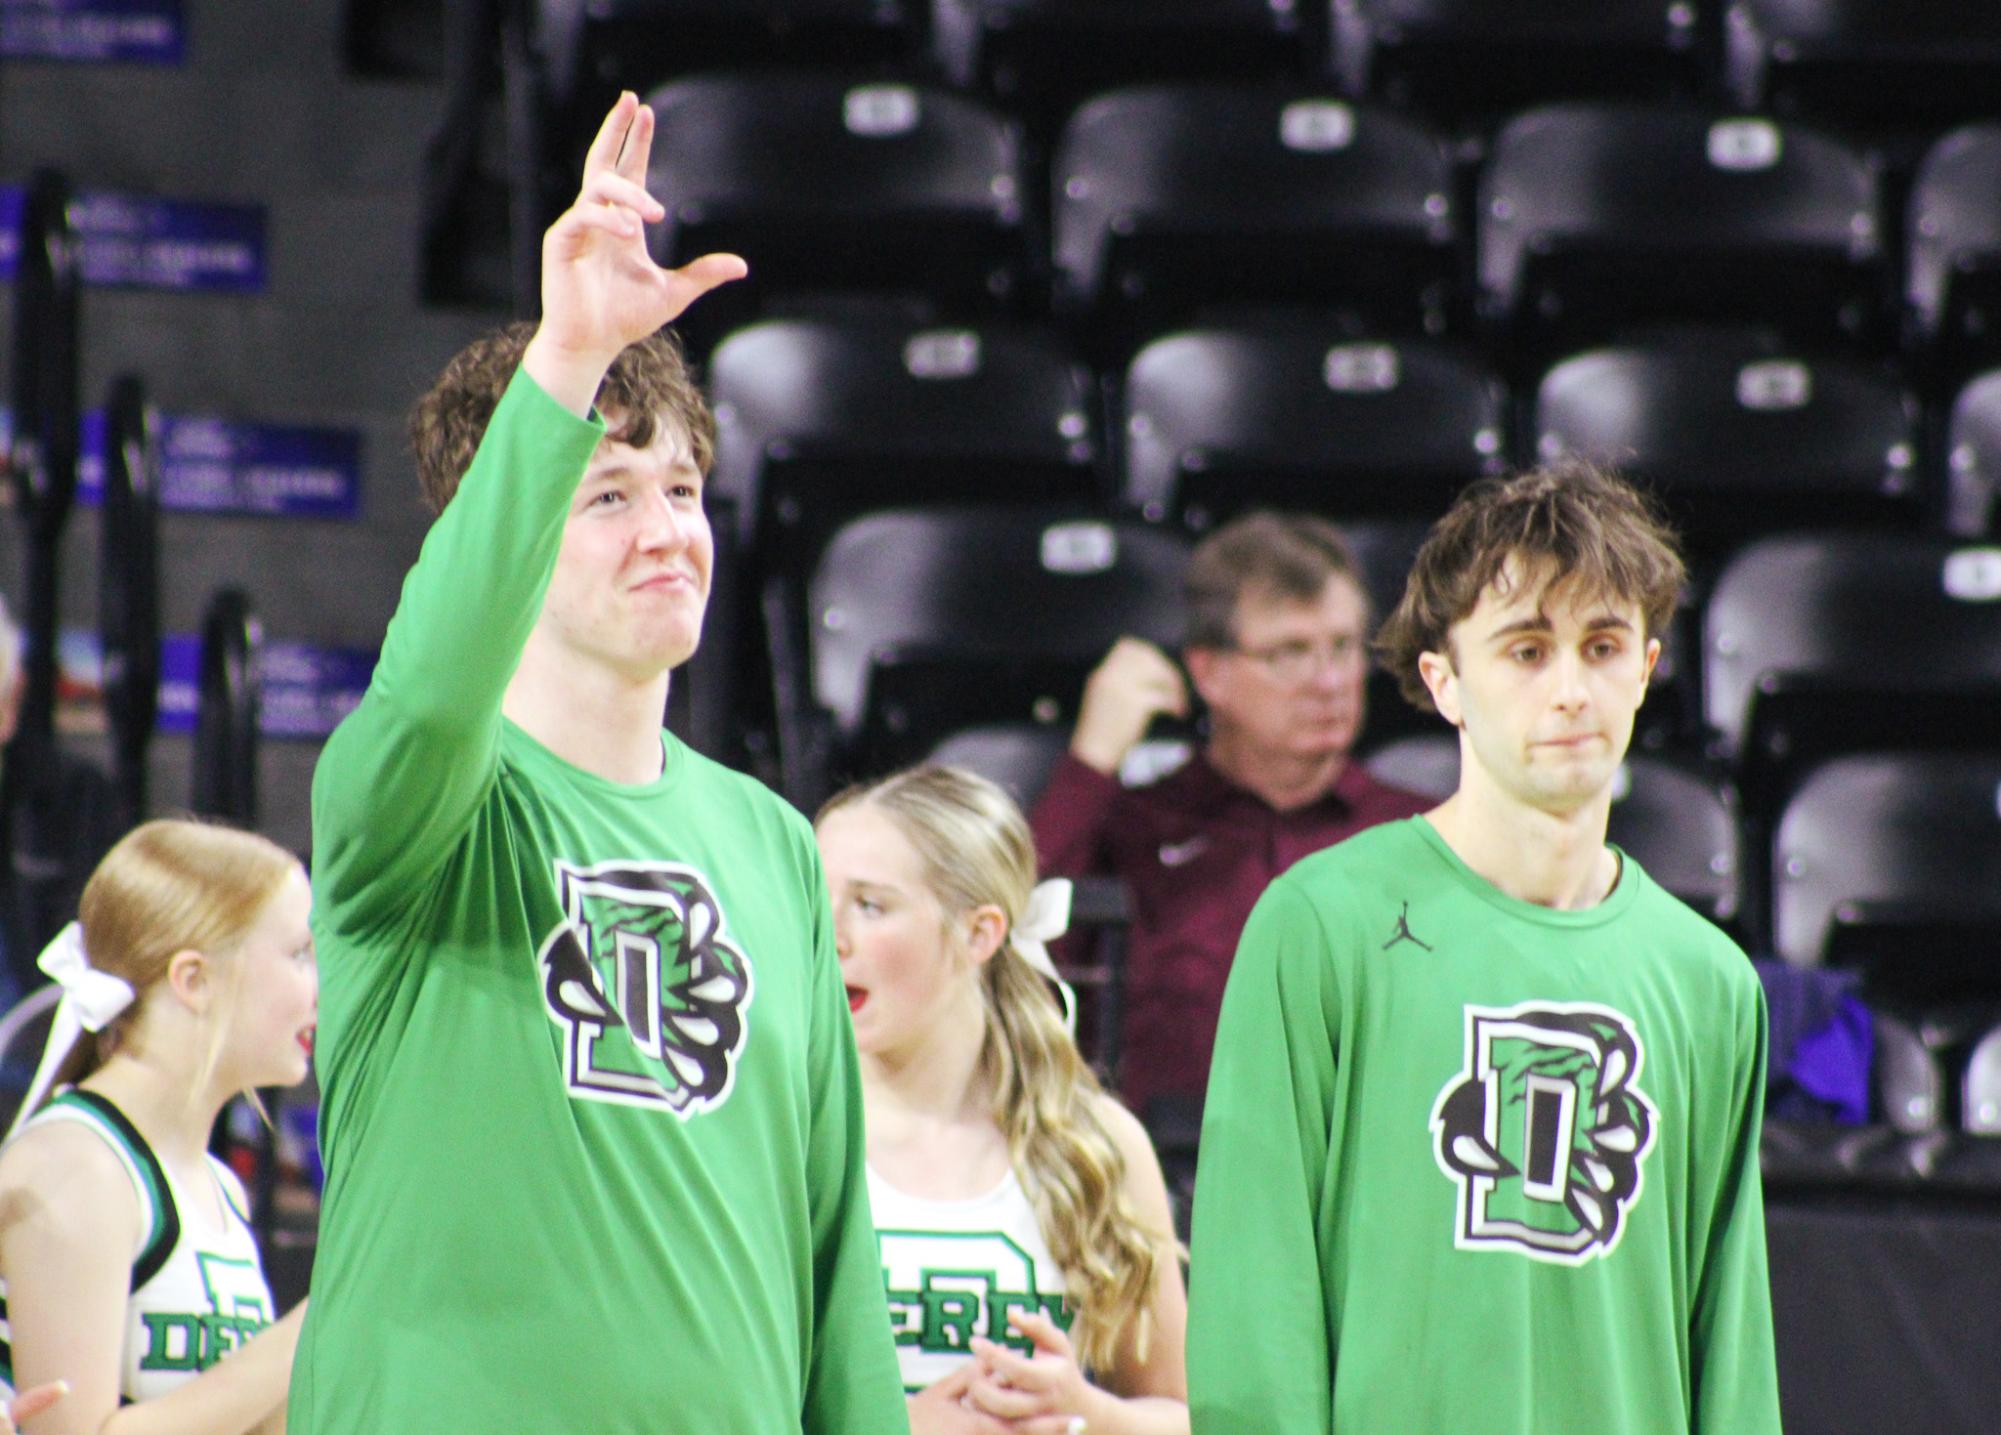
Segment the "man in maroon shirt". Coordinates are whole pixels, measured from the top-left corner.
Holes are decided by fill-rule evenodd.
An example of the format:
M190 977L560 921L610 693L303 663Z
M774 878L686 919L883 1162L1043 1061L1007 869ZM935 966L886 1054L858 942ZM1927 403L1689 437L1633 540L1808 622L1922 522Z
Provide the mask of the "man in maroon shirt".
M1223 527L1196 548L1188 568L1184 661L1210 716L1209 738L1185 765L1149 785L1127 789L1117 777L1121 765L1157 715L1187 716L1190 701L1180 670L1163 651L1137 638L1121 638L1089 678L1069 751L1057 764L1031 818L1043 870L1050 875L1115 875L1132 890L1133 916L1125 960L1119 1082L1126 1102L1145 1118L1158 1098L1202 1098L1222 996L1241 928L1264 886L1295 862L1368 826L1417 813L1433 803L1376 781L1348 758L1363 725L1370 614L1347 544L1335 526L1311 516L1252 513Z

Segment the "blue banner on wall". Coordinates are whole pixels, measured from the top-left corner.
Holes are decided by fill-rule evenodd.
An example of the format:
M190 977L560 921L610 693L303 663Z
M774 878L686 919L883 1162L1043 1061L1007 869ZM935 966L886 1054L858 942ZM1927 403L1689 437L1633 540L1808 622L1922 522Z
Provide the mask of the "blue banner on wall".
M363 696L377 658L374 650L324 647L300 642L266 641L261 648L262 683L261 734L274 739L324 739ZM193 634L173 634L162 637L158 727L161 732L191 733L195 728L199 688L200 638Z
M262 292L267 282L266 212L262 206L201 202L80 190L70 204L70 221L80 242L79 274L84 283L98 286L241 294ZM18 266L25 195L19 185L0 188L0 217L8 237L0 243L0 279L10 279Z
M0 186L0 278L11 278L18 269L26 197L24 188L14 185Z
M323 740L362 699L378 656L373 649L329 647L299 642L267 641L260 647L262 680L260 733L271 739ZM57 724L60 731L86 733L104 731L102 639L94 629L63 629L58 638ZM157 730L163 733L191 734L197 723L201 640L196 634L171 634L161 637Z
M177 65L185 61L186 29L181 0L0 0L0 57L90 63L145 63Z
M297 642L267 642L262 651L264 680L261 731L273 738L323 739L358 705L368 686L378 656L375 650L325 647Z
M361 434L354 430L245 423L210 417L159 415L160 503L167 510L353 520L359 513L361 481ZM92 411L83 416L77 501L91 507L101 503L106 470L108 424L103 411Z

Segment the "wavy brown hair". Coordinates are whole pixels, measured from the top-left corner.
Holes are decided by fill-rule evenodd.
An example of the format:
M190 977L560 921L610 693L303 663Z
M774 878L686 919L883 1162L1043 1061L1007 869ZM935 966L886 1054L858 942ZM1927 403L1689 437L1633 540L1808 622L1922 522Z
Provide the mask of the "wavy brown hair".
M1465 488L1422 543L1401 600L1378 632L1374 652L1397 681L1403 696L1421 711L1436 711L1417 661L1424 652L1448 653L1449 629L1472 612L1483 594L1516 559L1525 579L1548 586L1575 580L1587 594L1638 603L1649 639L1661 637L1671 619L1686 577L1674 532L1655 502L1627 481L1583 461L1567 461L1511 477L1481 480Z
M422 496L433 517L441 513L455 494L501 398L512 381L537 324L519 321L474 340L452 358L409 416L409 430ZM614 361L600 385L595 405L617 416L619 424L609 435L640 449L651 443L656 425L666 419L685 432L697 470L706 475L713 464L716 425L675 335L664 329L624 348Z
M1163 1260L1174 1259L1174 1236L1140 1217L1126 1195L1127 1162L1101 1115L1111 1099L1075 1046L1054 991L1013 945L1012 931L1036 883L1036 860L1030 831L1017 805L996 785L964 769L924 765L842 791L821 808L820 818L848 805L872 805L894 822L923 861L925 882L950 920L989 903L1005 913L1010 935L982 968L981 989L987 1018L979 1068L1016 1171L1077 1313L1071 1334L1081 1366L1109 1371L1126 1336L1132 1334L1143 1357L1151 1332L1151 1297Z

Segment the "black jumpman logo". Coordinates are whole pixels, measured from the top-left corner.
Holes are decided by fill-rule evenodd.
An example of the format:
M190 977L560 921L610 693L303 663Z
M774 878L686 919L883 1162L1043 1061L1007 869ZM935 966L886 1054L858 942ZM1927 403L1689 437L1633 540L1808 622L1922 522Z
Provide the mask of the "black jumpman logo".
M1396 923L1396 927L1390 939L1383 946L1382 950L1386 951L1401 941L1408 941L1429 952L1434 950L1431 946L1415 936L1408 927L1408 902L1405 901Z

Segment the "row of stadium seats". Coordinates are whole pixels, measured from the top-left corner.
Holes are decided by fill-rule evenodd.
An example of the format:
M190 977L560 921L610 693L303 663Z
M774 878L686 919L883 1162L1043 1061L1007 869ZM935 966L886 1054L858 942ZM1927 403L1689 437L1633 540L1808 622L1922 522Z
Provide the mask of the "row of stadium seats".
M924 68L952 84L1044 114L1087 91L1140 78L1274 74L1332 76L1352 97L1379 97L1458 117L1552 97L1702 94L1745 107L1811 113L1872 125L1921 123L1985 109L2001 67L2001 14L1961 0L1546 0L1074 0L590 0L538 0L539 30L557 73L634 86L699 65L756 63L830 54Z
M1925 1009L1907 1017L1878 1011L1873 1020L1877 1075L1876 1101L1884 1124L1910 1135L1953 1129L1984 1136L2001 1135L2001 1023L1991 1002Z
M942 505L867 513L838 526L803 585L781 571L768 577L762 607L785 787L810 807L833 781L914 760L966 727L996 723L1039 726L1044 754L1063 743L1087 672L1122 633L1175 646L1185 538L1161 526L1033 505ZM1739 794L1748 850L1784 852L1783 812L1806 792L1828 756L1860 751L1988 752L2001 746L2001 551L1920 536L1830 531L1778 536L1748 544L1725 563L1705 598L1671 637L1675 665L1658 680L1641 749L1692 761L1711 785L1727 778ZM1367 522L1349 525L1366 583L1380 608L1401 588L1412 532ZM1375 744L1430 728L1378 677L1368 733ZM1763 858L1722 864L1742 874L1751 903L1766 903ZM1966 800L2000 818L1992 782ZM1943 864L1968 891L1963 857ZM1703 899L1720 913L1721 891Z
M1514 115L1470 174L1440 133L1387 109L1303 89L1260 84L1139 87L1097 96L1068 118L1044 180L1027 161L1015 123L977 100L919 84L856 81L851 74L805 70L715 73L668 83L648 96L661 118L650 185L669 206L651 241L663 263L722 248L756 255L751 280L717 295L691 332L699 347L775 305L856 293L900 297L916 312L951 315L1049 310L1072 322L1099 358L1124 356L1137 338L1224 304L1313 305L1340 312L1356 330L1477 336L1514 360L1533 360L1643 324L1700 319L1771 325L1791 338L1893 352L1953 374L2001 353L2001 120L1967 126L1936 139L1922 160L1907 200L1885 183L1875 155L1793 121L1633 103L1561 104Z
M1662 494L1703 565L1753 537L1804 525L1944 532L1971 539L1995 531L2001 480L2001 368L1972 378L1931 415L1889 372L1843 355L1795 351L1739 329L1693 329L1563 357L1518 396L1476 355L1447 341L1348 338L1335 318L1255 316L1172 333L1146 344L1122 370L1097 378L1053 328L1006 321L929 329L882 314L764 321L727 336L708 365L720 432L713 491L736 505L742 542L771 566L804 571L834 521L867 508L938 500L1095 503L1199 532L1251 506L1299 507L1339 518L1431 519L1462 485L1510 465L1577 457L1611 465Z

